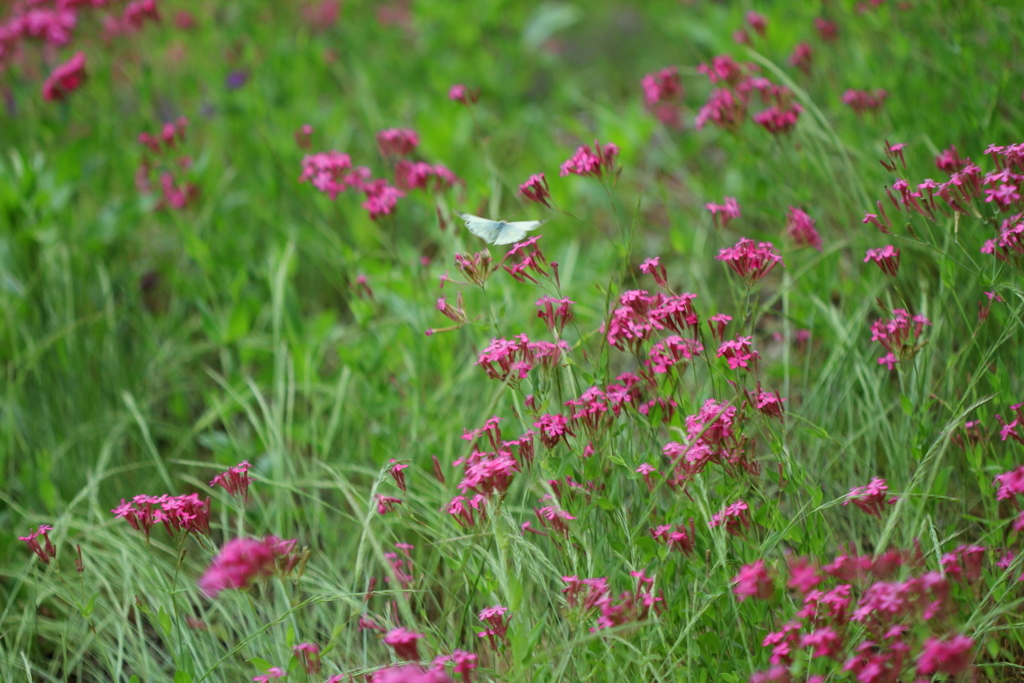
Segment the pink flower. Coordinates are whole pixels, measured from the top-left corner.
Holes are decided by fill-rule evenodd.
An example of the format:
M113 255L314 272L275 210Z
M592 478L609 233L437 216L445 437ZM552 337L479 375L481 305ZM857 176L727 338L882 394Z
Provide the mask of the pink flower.
M553 448L561 441L567 443L568 436L576 437L568 426L566 418L560 414L543 414L532 426L538 429L542 444L547 448Z
M257 578L270 575L275 569L277 560L290 554L296 541L283 541L274 536L267 536L262 540L251 538L237 538L230 541L223 547L199 581L199 586L208 597L215 598L223 589L245 589Z
M424 670L415 664L399 667L387 667L375 673L372 678L371 683L451 683L450 679L442 669L433 668L428 670Z
M865 90L856 90L850 89L845 91L842 97L843 103L849 105L859 116L867 111L874 111L880 108L888 95L887 91L883 89L876 89L873 93Z
M755 397L754 408L768 417L772 417L783 420L783 402L787 399L782 399L777 389L774 394L762 391L758 383L758 392Z
M922 650L918 658L918 673L922 675L929 675L935 673L944 673L953 676L959 675L969 668L973 659L972 649L974 644L971 638L961 635L955 635L942 640L935 638L928 638L922 646Z
M36 554L44 564L50 565L50 560L56 558L56 548L52 543L48 537L48 532L54 528L48 525L40 525L36 531L32 532L26 537L19 537L19 539L27 544L30 550ZM38 539L42 535L45 545L41 546Z
M832 42L837 39L838 31L837 23L817 16L814 20L814 25L820 36L825 42Z
M302 149L309 149L312 141L313 127L309 124L303 124L300 128L295 131L294 135L297 145Z
M358 176L345 174L353 167L349 155L334 151L329 151L307 156L302 161L303 171L299 178L300 183L309 181L318 190L326 194L333 200L351 184L358 180Z
M293 647L293 651L307 673L312 674L319 673L321 666L319 655L320 651L318 644L307 642L303 642Z
M619 153L619 149L614 143L606 143L603 148L595 139L593 150L589 145L580 146L572 157L563 163L560 170L560 175L565 176L572 174L602 178L604 174L614 175L615 160Z
M951 145L951 147L945 150L935 158L936 167L951 174L955 173L960 170L965 166L966 162L960 159L955 145Z
M549 329L553 332L557 329L560 335L566 324L572 320L572 313L570 306L576 303L566 298L558 299L547 296L538 300L535 305L540 308L537 317L545 321Z
M813 51L810 45L805 42L801 42L795 47L793 52L789 58L789 63L809 75L813 57Z
M733 579L734 586L733 590L741 602L750 597L761 599L769 599L773 592L773 582L767 571L763 560L758 560L751 564L744 565Z
M755 243L752 239L742 238L733 247L720 250L715 259L725 262L741 277L747 281L748 286L759 280L769 273L776 265L782 263L782 257L771 243L767 242Z
M382 515L393 511L395 505L402 504L403 500L393 497L387 496L380 494L376 494L376 500L377 512Z
M798 246L809 246L821 252L822 248L822 241L815 227L815 220L802 210L794 207L788 207L788 217L785 229L786 236Z
M395 165L395 184L401 190L423 189L438 192L461 182L457 176L444 166L440 164L431 164L424 162L414 162L403 158Z
M821 657L825 656L834 658L838 656L842 648L842 639L834 629L826 627L817 630L812 633L802 636L800 640L800 647L812 649L812 657Z
M122 16L122 21L127 28L132 31L136 31L141 30L147 20L157 23L160 23L160 18L155 0L135 0L127 5L124 10Z
M745 16L745 20L748 25L760 35L765 35L767 23L766 17L754 11L748 11Z
M448 96L450 100L459 103L466 105L476 103L479 97L479 92L475 90L471 90L462 84L455 84L449 89Z
M893 363L911 358L919 348L917 341L925 327L932 324L925 316L916 315L912 317L905 309L893 309L893 319L888 320L878 319L871 325L872 341L878 341L893 357ZM889 363L890 359L885 356L879 363Z
M267 683L271 680L281 679L287 677L287 672L283 669L279 667L272 667L267 670L265 674L256 676L251 679L256 683Z
M488 638L492 647L497 651L497 641L501 641L508 642L506 634L508 626L508 620L505 616L509 609L500 605L496 605L493 607L487 608L481 611L479 615L479 620L487 623L489 627L483 631L478 633L478 637L483 638Z
M684 92L678 70L675 66L671 66L657 72L645 75L641 82L644 93L645 103L650 106L665 101L674 101L683 97Z
M711 519L708 523L709 527L713 528L721 525L725 527L726 531L732 535L740 536L745 528L750 527L749 506L744 500L739 500L728 505L719 512L713 515Z
M125 519L132 528L143 533L148 537L153 526L158 523L162 523L171 535L183 529L185 533L197 533L209 536L210 498L202 501L196 493L174 497L166 495L154 496L136 495L129 504L122 499L121 504L111 511L115 516Z
M388 462L390 463L389 472L393 477L398 488L404 492L406 492L406 484L404 472L404 469L407 469L410 465L401 463L394 459L392 459Z
M654 257L643 261L639 267L641 272L652 276L657 284L662 287L667 288L667 273L665 267L661 265L659 257Z
M819 585L823 579L818 572L818 567L812 563L806 558L801 557L789 560L789 579L786 586L795 589L802 594L807 595Z
M1024 494L1024 465L1017 469L997 476L994 483L997 483L1000 487L997 496L997 500L1013 499L1018 495Z
M707 323L713 337L720 342L724 342L724 335L727 324L732 321L731 315L723 314L717 314L707 319Z
M519 194L528 200L549 207L551 207L547 200L550 198L549 190L544 173L531 175L529 179L519 186Z
M895 502L895 498L888 501L885 500L888 489L886 481L879 477L874 477L866 487L855 487L851 490L843 504L845 506L852 502L859 508L870 515L880 518L886 504L891 504Z
M42 88L43 98L48 101L62 101L72 92L78 89L84 82L87 76L85 68L86 60L84 52L79 51L66 62L56 67L49 77L45 81Z
M367 210L372 220L376 220L383 215L388 215L392 213L397 204L397 200L405 196L404 192L390 185L384 179L378 179L363 187L366 197L361 207Z
M417 644L417 640L424 638L423 634L413 632L409 631L404 628L399 627L388 632L383 639L384 643L392 647L397 657L403 660L410 661L416 661L420 659Z
M745 119L747 108L747 102L745 98L738 98L729 88L719 88L713 90L707 102L699 111L695 119L695 126L699 131L709 122L718 127L727 130L734 131L738 129Z
M726 358L730 369L748 368L752 364L756 366L756 362L760 355L751 349L751 345L752 337L746 336L726 341L722 343L716 353L716 357Z
M386 157L400 157L407 156L413 152L419 144L419 138L415 131L408 129L391 128L380 131L376 137L381 154Z
M302 7L302 13L303 19L309 27L315 31L324 31L331 27L339 18L341 9L341 5L340 0L323 0L315 4L308 4Z
M716 227L725 228L732 219L739 218L741 215L740 207L736 199L732 197L725 197L722 205L711 203L706 204L705 207L712 215L713 222Z
M868 249L863 262L875 261L885 274L895 278L898 272L900 256L900 250L892 245L888 245L877 249Z
M212 487L216 485L222 487L231 495L237 497L247 502L247 497L248 487L251 481L248 472L250 465L247 461L243 462L214 477L208 484Z

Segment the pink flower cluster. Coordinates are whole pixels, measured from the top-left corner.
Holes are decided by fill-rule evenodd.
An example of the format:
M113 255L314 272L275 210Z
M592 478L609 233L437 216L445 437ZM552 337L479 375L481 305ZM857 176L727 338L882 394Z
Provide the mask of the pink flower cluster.
M873 91L849 89L842 94L842 102L851 107L859 116L869 111L873 112L877 110L881 107L888 95L887 91L883 89L877 89Z
M856 487L851 490L843 503L844 507L852 502L860 509L870 515L880 519L885 505L891 505L897 502L896 498L887 499L888 484L884 478L874 477L868 485L863 487Z
M535 284L540 284L531 274L550 279L551 277L544 268L548 263L543 253L537 245L542 236L536 235L525 240L515 243L502 259L502 267L517 282L523 283L527 280ZM553 263L549 266L556 270L557 264Z
M162 495L158 496L136 495L130 503L122 499L120 505L111 511L116 517L124 519L133 529L140 531L148 538L153 526L161 522L172 536L179 531L209 535L210 499L202 501L196 493L177 496Z
M616 598L611 597L607 578L580 579L576 576L563 576L562 581L567 585L562 591L570 608L579 608L584 612L599 611L600 615L592 632L646 619L652 608L657 610L664 601L663 597L654 595L651 590L654 581L641 571L630 573L639 580L635 591L625 591Z
M669 330L679 335L688 334L695 338L699 320L691 302L698 296L689 292L678 295L650 294L644 290L628 290L619 297L619 307L614 311L606 329L606 339L610 345L622 350L627 347L638 352L645 341L651 338L656 331Z
M720 464L731 476L743 471L755 474L759 471L756 463L748 459L746 451L746 439L739 430L741 415L736 407L721 403L713 399L708 399L697 413L690 415L686 418L686 439L684 443L670 442L664 446L663 453L674 465L674 476L667 482L674 487L684 485L702 472L708 464Z
M797 246L808 246L822 252L822 241L815 227L815 221L803 210L790 206L788 210L788 216L784 234Z
M673 128L681 128L680 104L685 94L678 71L674 65L644 76L641 83L644 94L645 106L664 124Z
M725 228L732 219L739 218L741 215L740 207L736 199L732 197L724 197L724 204L707 203L705 207L711 214L714 227Z
M614 143L606 143L603 147L595 140L593 148L588 145L579 146L574 155L562 164L560 170L560 176L566 176L572 174L584 176L593 176L601 179L606 175L615 177L615 161L619 153L619 149Z
M665 543L669 549L681 552L688 555L693 554L695 547L696 535L692 517L689 521L689 526L688 530L681 524L677 524L673 532L672 525L663 525L648 529L654 539Z
M442 165L401 159L394 166L394 186L382 178L373 178L370 169L362 166L353 167L350 156L336 151L329 151L305 156L302 162L303 169L299 179L300 183L309 182L318 190L335 200L339 194L351 188L363 193L366 198L362 205L373 221L393 213L399 199L405 197L405 191L416 189L439 191L460 182L452 172ZM404 157L413 153L419 143L418 135L410 129L387 129L377 134L377 140L382 156L387 158Z
M56 548L48 537L48 533L54 529L49 525L40 525L35 532L30 532L28 536L24 537L18 537L21 541L25 542L31 551L35 553L44 564L49 565L51 560L55 558L57 553ZM38 540L40 536L43 540L43 545Z
M139 133L138 140L154 158L144 155L136 172L135 183L140 193L149 195L153 190L151 178L155 171L158 175L162 197L156 206L156 210L168 209L183 210L199 198L199 188L187 178L187 174L192 165L192 158L187 155L172 158L175 149L184 144L189 120L184 117L180 117L173 122L164 123L158 134Z
M730 535L742 536L744 530L750 526L749 507L745 501L738 500L728 505L719 512L713 515L707 524L711 528L722 526Z
M757 92L766 108L753 116L754 122L774 135L784 134L793 130L802 112L802 107L794 101L792 92L786 87L773 83L768 79L757 75L758 67L750 63L738 63L727 55L720 55L713 58L710 64L702 64L697 67L698 72L707 75L712 84L721 84L725 87L713 89L708 101L699 111L695 121L696 128L700 129L709 123L727 130L737 130L745 120L753 93Z
M726 263L735 272L747 282L748 286L761 279L766 275L778 264L782 264L782 258L775 247L769 242L755 243L752 239L742 238L733 247L722 249L715 258Z
M509 339L492 339L488 346L480 353L475 364L481 366L490 378L504 381L509 380L514 383L525 378L531 369L537 366L550 370L557 366L561 360L562 353L568 350L568 345L565 341L553 342L541 341L531 342L524 333Z
M279 569L283 573L288 574L300 559L294 552L296 540L283 540L275 536L266 536L262 540L244 537L231 540L223 547L199 581L199 586L206 595L213 598L226 589L243 589L249 586L258 578L270 575Z
M879 365L886 365L891 371L896 363L910 359L914 356L919 348L917 341L921 334L924 327L932 323L922 315L911 316L905 309L893 309L893 318L888 320L878 319L871 325L872 341L877 341L889 352L878 360Z
M548 200L550 197L549 189L544 173L531 175L528 180L519 186L518 194L529 201L542 204L545 206L550 207Z
M222 486L229 494L247 502L248 500L248 489L251 479L248 472L251 467L247 460L230 468L226 471L216 476L209 483L210 487L217 486Z
M868 249L863 262L874 261L887 276L894 277L897 275L900 257L900 250L892 245L888 245L884 247L876 249Z
M939 571L913 573L902 581L891 580L892 575L906 564L914 572L923 566L924 558L919 549L911 554L893 550L874 558L841 553L831 563L820 568L805 558L789 558L787 586L797 592L803 604L792 619L764 637L762 646L769 649L772 668L754 674L750 681L791 681L790 672L801 650L806 651L811 671L851 673L859 683L887 683L940 673L956 676L966 673L972 663L973 640L963 635L948 631L955 606L947 579ZM734 580L734 591L741 602L748 598L770 599L776 585L763 559L741 568ZM962 546L943 560L947 576L979 575L985 549L975 546ZM808 680L824 680L824 675L813 675ZM822 587L833 580L837 583Z

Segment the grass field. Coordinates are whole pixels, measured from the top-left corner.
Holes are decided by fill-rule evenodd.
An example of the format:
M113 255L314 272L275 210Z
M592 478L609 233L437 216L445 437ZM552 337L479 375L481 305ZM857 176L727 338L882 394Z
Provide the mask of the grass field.
M409 683L492 681L902 682L1023 680L1024 322L1024 8L1009 0L522 2L428 0L208 3L185 0L21 0L0 10L0 681L363 681Z

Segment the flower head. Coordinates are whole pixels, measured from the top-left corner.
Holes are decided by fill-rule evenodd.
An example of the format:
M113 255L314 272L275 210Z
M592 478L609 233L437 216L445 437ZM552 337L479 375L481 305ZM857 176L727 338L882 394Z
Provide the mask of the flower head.
M266 536L263 540L251 538L236 538L225 544L199 581L199 586L208 597L215 598L223 589L245 589L256 579L273 573L278 559L290 555L295 545L295 540L284 541L274 536Z
M614 143L606 143L603 147L595 140L593 149L588 145L580 146L572 157L563 163L560 170L560 175L565 176L572 174L584 176L592 176L601 178L606 174L614 175L615 160L619 153L619 149Z
M86 64L86 58L84 52L79 51L66 62L56 67L44 83L42 89L43 98L48 101L62 101L72 92L80 88L86 79L87 75L85 68Z
M822 251L822 241L815 227L815 221L803 210L793 207L788 207L788 217L785 229L786 236L798 246L810 246L818 251Z
M410 661L416 661L420 659L418 651L417 640L424 638L423 634L413 632L404 628L399 627L388 632L383 639L384 643L390 646L394 649L396 656L403 660Z
M767 242L755 243L752 239L742 238L733 247L720 250L719 254L715 259L725 262L741 277L745 279L749 285L759 280L769 273L776 265L782 263L782 257L771 243Z
M548 185L544 173L531 175L528 180L519 186L519 194L528 200L534 202L550 207L548 200L550 197Z
M32 532L26 537L19 537L19 539L27 544L30 550L36 554L44 564L50 564L51 559L56 558L56 548L52 543L48 537L48 533L54 527L47 525L40 525L36 531ZM37 539L41 536L45 544L41 545Z
M733 590L741 602L750 597L761 599L769 599L773 592L773 582L767 571L763 560L757 560L753 563L743 566L733 579L734 586Z
M247 501L247 497L248 487L251 481L248 472L251 467L247 460L228 469L227 471L217 475L209 483L210 486L221 486L231 495Z
M419 144L419 139L417 133L410 129L389 128L381 131L377 134L376 138L381 154L386 157L400 157L407 156L413 152Z

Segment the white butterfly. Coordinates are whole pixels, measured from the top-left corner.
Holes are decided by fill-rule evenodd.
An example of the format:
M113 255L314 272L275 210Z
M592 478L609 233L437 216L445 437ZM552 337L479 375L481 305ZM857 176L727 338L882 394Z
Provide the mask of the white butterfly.
M473 234L491 244L504 245L519 241L526 237L527 232L532 231L547 221L521 221L517 222L495 221L467 214L460 213L459 216L463 219L468 230Z

